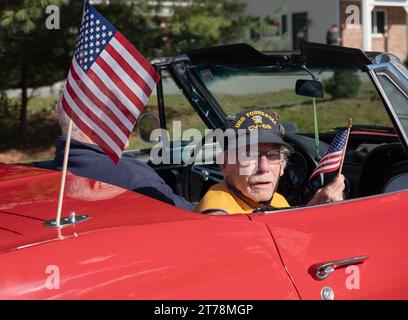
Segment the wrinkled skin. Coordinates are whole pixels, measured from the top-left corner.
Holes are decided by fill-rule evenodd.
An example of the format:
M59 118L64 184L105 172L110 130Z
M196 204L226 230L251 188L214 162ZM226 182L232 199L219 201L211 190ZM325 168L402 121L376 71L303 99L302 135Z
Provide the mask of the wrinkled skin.
M243 168L241 164L237 163L235 164L225 163L221 166L225 179L247 197L257 202L267 201L271 200L279 182L280 177L284 174L284 158L278 163L271 163L263 154L259 160L257 165ZM345 187L344 176L340 174L329 184L323 188L318 190L314 196L307 205L314 205L343 200L343 194ZM272 150L279 150L280 146L269 144L260 144L257 149L262 153ZM227 162L228 156L227 151L224 154L224 162Z
M323 188L319 189L314 196L309 202L308 205L314 205L321 204L343 200L343 193L345 188L344 177L341 173L329 184Z
M233 185L243 194L247 197L257 202L267 201L271 199L276 189L280 177L283 173L283 160L277 164L269 162L266 156L262 155L259 160L257 165L250 166L243 168L241 164L224 164L221 166L226 180ZM280 147L272 144L260 144L257 149L262 153L272 150L280 150ZM224 159L228 159L227 153L225 154Z

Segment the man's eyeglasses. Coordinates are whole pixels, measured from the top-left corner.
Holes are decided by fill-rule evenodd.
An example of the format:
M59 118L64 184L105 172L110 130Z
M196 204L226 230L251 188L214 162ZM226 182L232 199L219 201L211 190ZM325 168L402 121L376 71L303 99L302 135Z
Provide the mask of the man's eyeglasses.
M271 150L266 152L252 151L246 151L239 153L239 157L238 160L241 165L248 165L257 164L259 160L262 156L265 156L269 162L269 163L274 164L279 164L283 159L283 157L284 153L280 150Z

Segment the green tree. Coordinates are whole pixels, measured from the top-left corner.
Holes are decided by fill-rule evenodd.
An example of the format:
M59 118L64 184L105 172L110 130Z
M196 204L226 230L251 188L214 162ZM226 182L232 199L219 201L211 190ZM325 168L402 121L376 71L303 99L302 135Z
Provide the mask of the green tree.
M50 85L66 77L72 58L81 21L83 6L83 0L1 0L0 8L0 91L13 88L21 88L21 99L19 105L19 128L18 133L20 145L24 142L27 124L28 88ZM171 7L172 13L166 16L163 12L162 1L136 0L121 0L109 1L105 0L96 2L97 9L133 43L141 53L149 58L165 55L174 55L190 49L228 43L242 40L247 20L244 14L244 5L237 0L218 1L214 0L174 1ZM48 16L44 11L48 5L57 5L60 9L60 29L47 30L45 23Z
M81 21L84 1L78 0L11 0L0 3L0 66L0 90L15 88L21 89L21 98L19 106L19 140L20 147L24 141L27 123L28 88L33 88L50 85L66 77L72 58ZM161 34L160 27L150 12L152 9L147 0L132 1L124 0L104 1L97 3L97 9L123 33L144 55L153 56L154 48L161 47ZM60 29L54 29L50 30L46 28L46 8L50 5L57 5L60 9Z
M325 90L331 95L333 99L344 98L349 98L355 96L358 92L361 86L361 81L357 74L353 70L345 69L336 69L334 73L332 78L327 80L324 82Z
M191 49L229 43L243 38L246 20L244 14L245 5L235 0L217 1L219 0L196 0L192 1L174 1L171 18L169 18L167 26L164 30L164 53L171 55L183 52Z
M162 46L162 30L160 27L160 22L156 17L155 12L160 11L161 5L161 1L137 0L138 1L120 0L110 1L106 0L97 3L95 6L102 15L109 21L145 56L149 58L155 57L157 49Z
M74 48L76 36L81 17L82 5L80 1L58 0L15 0L2 2L0 9L2 13L0 19L0 66L0 89L21 88L21 96L19 116L19 143L22 143L25 135L27 123L27 105L30 98L27 89L51 84L62 79L66 76ZM45 10L48 5L57 5L60 9L60 29L47 30L45 23L47 16Z
M246 32L245 41L246 42L259 50L264 51L282 50L283 47L288 38L288 31L283 29L281 25L282 21L282 16L287 10L283 4L274 8L269 14L262 17L256 16L246 16L245 27ZM284 34L280 33L284 31Z

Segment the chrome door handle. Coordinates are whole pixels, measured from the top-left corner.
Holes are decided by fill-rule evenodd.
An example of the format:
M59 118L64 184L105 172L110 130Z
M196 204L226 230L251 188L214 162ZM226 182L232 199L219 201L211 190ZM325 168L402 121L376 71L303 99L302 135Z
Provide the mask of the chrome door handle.
M309 273L317 280L322 280L326 278L333 272L337 269L343 267L350 265L358 264L363 262L368 259L368 256L360 256L347 259L346 259L321 263L314 265L309 268Z

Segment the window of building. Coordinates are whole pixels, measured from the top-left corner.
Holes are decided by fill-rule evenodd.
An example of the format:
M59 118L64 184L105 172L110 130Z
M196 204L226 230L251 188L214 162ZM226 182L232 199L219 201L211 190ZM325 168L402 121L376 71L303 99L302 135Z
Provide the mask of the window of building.
M284 36L287 32L287 15L285 14L281 16L281 35Z
M378 34L382 35L385 34L388 28L387 23L387 12L384 10L373 10L372 15L372 33L374 34Z

